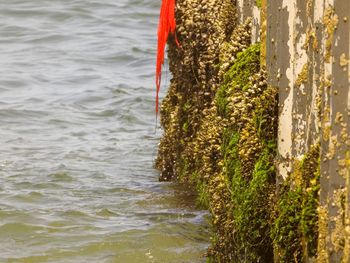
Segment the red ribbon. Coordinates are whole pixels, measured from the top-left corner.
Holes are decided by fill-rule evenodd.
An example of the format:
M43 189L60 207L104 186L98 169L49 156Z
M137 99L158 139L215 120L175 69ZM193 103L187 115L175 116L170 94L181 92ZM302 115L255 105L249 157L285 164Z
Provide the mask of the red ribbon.
M176 23L175 18L175 0L162 0L162 3L160 13L158 28L158 49L157 53L156 76L156 113L158 116L159 108L159 95L161 80L161 74L162 66L164 63L164 59L165 47L170 33L175 34Z

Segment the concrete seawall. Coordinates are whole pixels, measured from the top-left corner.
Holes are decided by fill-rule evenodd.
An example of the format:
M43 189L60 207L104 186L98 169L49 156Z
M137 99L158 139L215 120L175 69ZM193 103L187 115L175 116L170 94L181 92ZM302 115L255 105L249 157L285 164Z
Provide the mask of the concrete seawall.
M350 262L350 119L350 2L338 0L319 1L223 0L177 0L176 7L177 35L182 47L176 46L174 39L169 39L170 70L173 76L168 93L161 106L161 122L165 132L160 144L156 165L161 172L160 180L177 180L191 184L198 192L198 202L210 210L213 220L212 246L208 250L208 258L215 262Z

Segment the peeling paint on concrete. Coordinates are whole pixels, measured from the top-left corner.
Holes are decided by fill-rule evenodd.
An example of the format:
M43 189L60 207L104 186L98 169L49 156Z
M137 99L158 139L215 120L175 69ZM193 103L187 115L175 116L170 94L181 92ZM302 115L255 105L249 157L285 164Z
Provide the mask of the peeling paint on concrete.
M272 4L267 1L267 58L268 80L271 85L279 87L279 122L277 166L280 180L285 180L292 171L295 160L299 160L312 144L321 137L321 194L320 201L328 216L324 220L324 235L331 238L320 238L320 252L323 256L319 258L317 262L340 262L344 249L337 242L341 239L340 230L350 229L348 225L339 221L339 207L331 205L336 203L335 193L344 190L349 196L349 166L344 165L348 162L346 156L350 150L350 46L350 2L339 0L278 0ZM345 253L343 262L349 263L350 256ZM345 204L348 212L350 196ZM350 223L350 215L347 211L347 222Z
M260 27L261 23L260 8L259 8L255 5L254 4L252 12L253 16L252 27L252 43L256 43L260 41Z
M285 76L289 85L288 87L282 87L285 97L283 101L280 101L281 105L283 105L279 116L278 151L280 156L279 171L280 176L285 180L292 171L291 160L292 155L291 151L293 143L293 137L292 139L293 129L293 123L292 119L294 95L294 87L292 83L294 83L294 75L293 60L295 53L292 36L294 35L294 18L296 14L293 1L284 0L282 3L281 9L285 11L288 15L288 24L289 32L287 45L289 48L289 67L286 69ZM285 20L285 17L280 17Z

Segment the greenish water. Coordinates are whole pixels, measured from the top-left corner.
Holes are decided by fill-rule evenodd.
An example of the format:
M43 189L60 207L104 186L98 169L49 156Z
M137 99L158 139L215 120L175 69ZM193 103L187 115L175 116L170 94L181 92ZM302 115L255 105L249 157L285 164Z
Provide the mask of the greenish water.
M0 206L0 262L201 262L205 262L202 256L208 245L208 226L206 220L206 212L197 209L192 194L182 187L158 182L158 174L152 167L161 130L155 134L154 98L155 92L154 83L157 18L160 1L156 0L0 0Z

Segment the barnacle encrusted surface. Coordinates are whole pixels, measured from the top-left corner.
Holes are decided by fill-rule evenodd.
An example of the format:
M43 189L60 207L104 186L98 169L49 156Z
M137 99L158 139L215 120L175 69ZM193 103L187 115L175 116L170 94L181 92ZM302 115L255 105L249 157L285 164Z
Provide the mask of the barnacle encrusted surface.
M197 190L199 203L208 208L211 213L213 226L212 245L208 250L208 258L213 262L273 262L274 256L285 262L293 262L294 257L315 256L317 227L318 170L317 147L305 158L299 172L302 180L298 188L287 186L280 192L276 191L275 166L278 109L277 104L277 88L267 85L265 68L261 66L260 44L251 44L251 33L252 21L249 17L242 25L237 23L234 0L178 0L176 8L177 36L181 47L176 46L174 39L170 39L168 52L172 77L169 90L161 106L161 124L165 132L160 143L156 166L161 171L160 180L166 181L175 179L187 183ZM288 227L297 226L300 231L291 237ZM287 246L283 246L283 239L289 242ZM293 205L299 207L296 211Z
M218 74L219 64L219 55L221 46L231 35L236 23L235 12L235 7L232 0L178 0L176 6L177 36L181 47L177 47L173 40L169 41L170 70L173 76L168 94L162 103L161 112L161 123L164 129L164 135L159 147L159 152L156 165L161 171L160 180L168 180L179 177L183 168L185 160L183 156L184 151L195 137L203 118L204 110L209 108L214 97L219 84Z
M201 159L218 167L216 174L210 174L211 170L203 170L204 164L196 179L208 186L205 190L209 201L209 208L213 216L213 224L215 231L215 236L212 249L208 251L210 256L219 262L269 262L273 257L273 249L270 237L270 226L275 185L275 171L273 162L275 154L277 118L275 118L277 109L276 89L267 85L265 71L260 68L260 44L250 46L238 54L235 62L225 75L223 83L218 91L212 111L220 121L215 125L217 138L213 144L220 154L211 158L206 154ZM200 141L207 142L212 133L206 131ZM207 151L207 147L203 147L202 152Z

